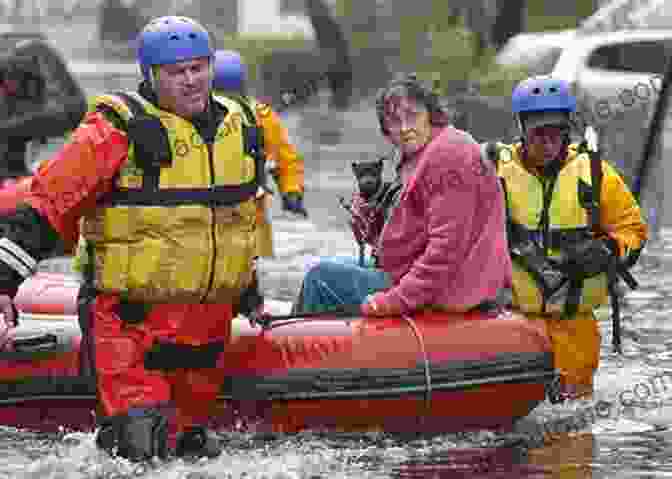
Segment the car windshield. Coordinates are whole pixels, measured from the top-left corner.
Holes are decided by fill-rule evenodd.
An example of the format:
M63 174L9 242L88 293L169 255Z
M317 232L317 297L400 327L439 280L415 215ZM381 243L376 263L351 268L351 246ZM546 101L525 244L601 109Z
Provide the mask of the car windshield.
M635 193L640 193L639 198L653 232L657 233L664 227L669 226L671 212L664 208L664 189L670 167L668 159L672 156L672 71L668 66L666 76L661 91L661 95L651 122L651 126L638 171L632 186Z

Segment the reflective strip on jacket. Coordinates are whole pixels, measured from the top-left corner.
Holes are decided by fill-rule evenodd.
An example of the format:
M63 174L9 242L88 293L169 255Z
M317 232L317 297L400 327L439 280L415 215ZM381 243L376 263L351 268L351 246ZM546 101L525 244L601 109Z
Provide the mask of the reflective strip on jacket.
M256 244L255 219L256 212L254 196L230 206L196 203L145 205L129 204L99 205L95 212L82 218L82 236L93 245L95 286L100 292L119 293L133 301L182 303L203 302L230 303L251 283ZM131 94L144 106L146 114L158 117L167 131L171 149L172 164L160 168L158 191L192 189L204 191L214 187L235 187L255 181L255 161L244 149L243 128L248 122L242 108L235 102L225 98L213 97L229 111L219 126L213 145L206 145L192 123L173 114L160 110L139 95ZM143 176L131 142L128 152L128 157L116 181L116 189L142 188ZM127 122L133 116L123 99L114 95L101 95L93 103L113 108Z
M590 218L586 200L581 198L587 187L592 188L589 155L577 155L577 145L570 145L567 159L559 172L550 200L548 222L550 237L563 238L563 244L582 237L586 239L591 237ZM531 173L523 164L521 158L521 145L500 145L498 157L498 174L504 179L509 220L527 229L540 246L546 244L541 224L544 201L544 181L538 176ZM600 222L602 229L617 242L622 256L626 256L630 251L640 248L646 239L647 230L634 198L614 168L603 160L602 164L603 174L600 210ZM567 288L563 288L547 302L545 310L541 290L532 275L513 260L514 304L523 311L537 313L562 313L565 304ZM588 312L596 307L606 304L608 300L607 277L605 273L584 280L578 312ZM561 251L550 246L545 253L550 257L558 257Z

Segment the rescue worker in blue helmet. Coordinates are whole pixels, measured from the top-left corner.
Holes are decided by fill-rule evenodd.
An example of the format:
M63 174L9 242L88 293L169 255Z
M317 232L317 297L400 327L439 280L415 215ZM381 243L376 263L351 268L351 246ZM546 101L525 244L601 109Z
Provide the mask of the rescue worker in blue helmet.
M632 286L634 279L627 270L636 260L648 237L648 232L638 204L618 172L585 143L572 143L570 136L577 104L567 82L547 76L535 76L521 82L512 92L512 109L522 135L522 141L511 145L499 143L487 150L493 153L506 195L508 242L513 264L513 306L532 319L544 321L553 345L555 367L560 371L563 394L568 398L589 397L593 390L593 375L599 364L601 337L593 310L607 304L614 282L622 278Z
M279 116L269 104L260 101L249 95L247 90L248 68L239 52L230 50L217 50L215 54L215 72L213 87L217 93L230 97L236 98L252 107L263 132L267 171L273 176L280 191L282 202L282 209L302 217L308 217L304 204L304 160L289 139L289 135ZM267 190L262 190L258 198L259 236L258 240L259 252L260 257L273 257L271 224L268 217L271 197Z
M16 211L0 216L0 291L13 297L20 283L34 272L38 261L47 257L61 238L71 247L82 236L79 252L85 279L79 297L84 353L95 376L101 417L97 446L137 462L168 455L168 408L174 408L177 430L175 453L178 457L197 456L217 457L222 449L207 427L223 379L216 365L229 339L232 317L259 305L261 300L256 288L256 210L255 195L263 180L263 151L256 140L260 135L256 122L237 101L212 94L214 52L208 30L189 17L169 16L151 20L138 36L138 61L143 79L137 90L98 95L67 144L36 172L23 203Z

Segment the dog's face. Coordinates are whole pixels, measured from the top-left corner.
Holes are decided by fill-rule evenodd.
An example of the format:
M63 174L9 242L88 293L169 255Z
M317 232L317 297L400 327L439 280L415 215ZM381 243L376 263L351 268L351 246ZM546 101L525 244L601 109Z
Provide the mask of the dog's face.
M352 163L352 169L357 181L358 188L361 195L366 199L372 197L379 189L383 182L383 159L379 159L374 161L361 161Z

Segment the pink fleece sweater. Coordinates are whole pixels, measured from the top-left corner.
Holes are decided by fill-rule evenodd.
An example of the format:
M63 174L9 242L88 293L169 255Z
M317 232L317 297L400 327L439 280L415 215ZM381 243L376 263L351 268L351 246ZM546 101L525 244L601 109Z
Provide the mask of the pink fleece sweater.
M425 307L437 307L449 310L463 311L495 297L498 290L511 284L511 264L507 245L504 196L493 165L481 160L478 144L467 133L449 126L438 131L428 145L414 158L415 168L410 171L398 204L385 226L379 241L379 253L380 267L392 276L394 286L385 292L386 300L408 312Z

